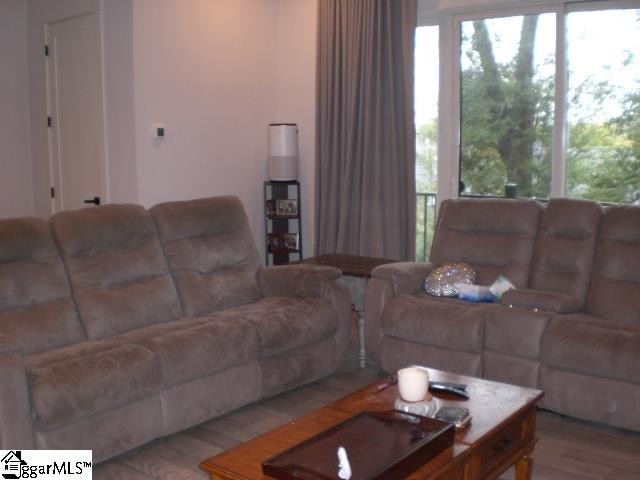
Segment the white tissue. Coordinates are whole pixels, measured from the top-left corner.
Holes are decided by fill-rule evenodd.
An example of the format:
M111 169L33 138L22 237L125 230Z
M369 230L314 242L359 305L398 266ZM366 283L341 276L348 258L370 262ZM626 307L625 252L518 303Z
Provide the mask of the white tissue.
M346 451L344 447L340 446L337 451L338 463L339 468L338 473L338 477L343 480L350 480L352 476L352 472L349 460Z
M490 291L495 297L499 299L502 297L503 293L507 291L515 288L515 286L507 279L504 276L500 275L498 277L490 287Z

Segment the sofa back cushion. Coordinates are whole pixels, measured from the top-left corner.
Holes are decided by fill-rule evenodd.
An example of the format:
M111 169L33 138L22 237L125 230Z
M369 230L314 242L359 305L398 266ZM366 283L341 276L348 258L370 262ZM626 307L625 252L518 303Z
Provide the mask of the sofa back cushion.
M592 315L608 319L640 325L640 206L612 206L605 209L597 243L595 261L592 274L592 279L587 298L586 311Z
M58 348L84 340L86 336L78 319L75 307L70 296L70 291L61 257L51 235L49 224L41 219L30 218L0 220L0 335L10 336L26 354L37 353Z
M153 221L148 212L141 206L116 204L59 213L52 217L53 230L62 252L81 320L90 339L99 339L151 324L161 323L179 318L182 314L176 291L161 249Z
M551 199L542 214L538 236L534 252L530 283L531 289L548 291L570 295L583 304L588 290L599 226L603 210L596 202L563 198L561 199Z
M452 262L467 262L477 270L479 276L478 284L489 285L501 274L517 287L522 288L527 287L533 250L542 207L539 202L531 200L491 199L473 199L459 198L445 200L441 205L429 261L440 266Z
M260 296L257 280L257 273L259 266L259 256L242 203L235 196L222 196L185 201L170 202L157 205L151 209L170 268L175 280L185 314L194 315L233 307L255 301Z

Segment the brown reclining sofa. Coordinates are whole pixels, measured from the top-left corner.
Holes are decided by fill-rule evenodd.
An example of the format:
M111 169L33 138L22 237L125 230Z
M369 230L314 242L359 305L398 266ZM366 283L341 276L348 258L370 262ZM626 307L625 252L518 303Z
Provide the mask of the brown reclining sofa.
M531 200L483 199L453 199L442 202L428 263L404 262L376 267L367 288L365 303L366 335L369 360L389 372L414 363L544 390L543 407L570 416L640 431L640 206L611 206L603 208L595 202L566 199L552 199L546 204ZM436 266L459 261L470 263L479 274L479 284L490 285L501 273L518 288L504 294L500 303L474 303L457 299L431 296L423 291L425 276Z
M92 449L95 462L236 408L330 374L341 362L347 346L350 305L348 291L337 269L307 265L262 267L243 207L236 197L212 198L160 204L148 210L136 205L110 205L55 214L49 221L33 218L0 220L0 449Z

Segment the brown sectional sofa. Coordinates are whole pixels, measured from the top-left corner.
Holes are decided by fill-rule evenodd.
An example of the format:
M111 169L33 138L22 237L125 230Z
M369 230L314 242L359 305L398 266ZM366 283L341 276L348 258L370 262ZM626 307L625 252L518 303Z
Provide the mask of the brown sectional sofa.
M0 220L0 449L92 448L94 461L105 459L153 439L187 427L240 406L314 380L333 372L341 362L347 346L350 314L349 295L337 269L307 265L262 268L243 208L236 197L212 198L160 204L148 210L136 205L112 205L60 213L45 221L33 218Z
M640 206L611 206L603 208L595 202L566 199L552 199L546 204L530 200L480 199L456 199L443 201L439 214L429 263L406 262L384 265L375 269L366 291L365 310L368 357L389 373L411 362L521 385L540 388L546 393L541 406L560 413L639 431L640 381ZM479 284L490 285L500 273L518 287L506 293L499 303L473 303L451 298L431 297L423 291L424 278L435 266L458 261L468 262L479 272Z

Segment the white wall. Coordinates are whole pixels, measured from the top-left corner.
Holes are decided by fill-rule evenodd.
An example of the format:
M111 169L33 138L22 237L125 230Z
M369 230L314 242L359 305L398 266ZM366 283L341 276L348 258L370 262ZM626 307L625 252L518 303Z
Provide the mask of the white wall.
M106 116L108 172L109 201L113 203L138 203L138 183L136 157L136 141L134 99L133 45L133 17L132 0L103 0L103 24L105 88L105 110Z
M275 107L273 53L275 12L273 0L188 0L164 0L137 0L133 2L136 136L139 200L146 207L163 201L229 194L239 195L248 211L252 228L259 246L263 245L262 228L262 182L266 175L267 127ZM162 141L151 139L152 124L164 124L166 136Z
M313 256L315 248L315 107L317 1L313 0L277 0L274 61L276 62L275 95L276 101L274 122L293 122L299 125L299 163L302 203L303 252L305 257Z
M245 205L258 246L263 250L264 235L262 182L267 179L267 125L275 121L297 122L300 126L301 176L304 190L303 205L305 251L311 253L313 201L314 111L313 106L315 74L315 0L164 0L134 0L133 5L133 26L137 166L139 200L145 207L164 201L227 194L237 194ZM165 140L151 139L152 124L163 124L167 130Z
M19 216L29 216L34 214L32 172L30 144L29 103L27 50L27 12L26 3L22 0L1 0L0 5L0 57L2 64L0 71L0 218Z

